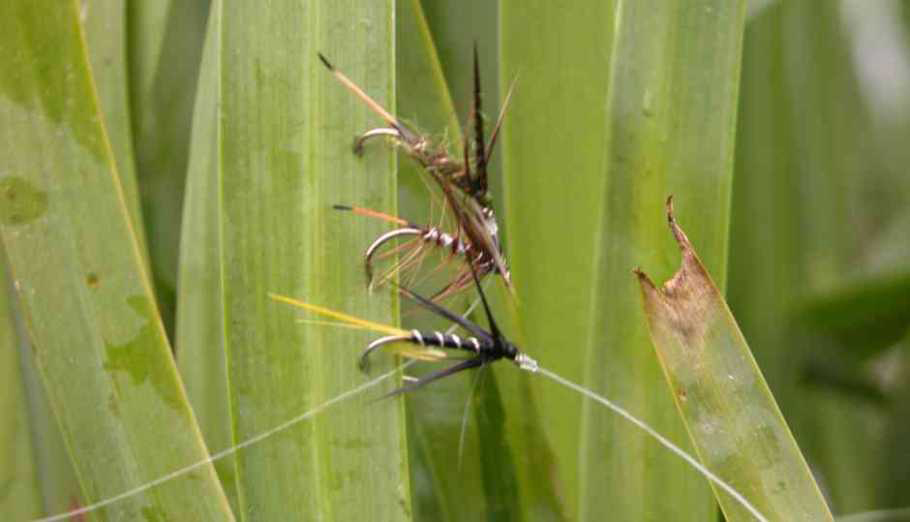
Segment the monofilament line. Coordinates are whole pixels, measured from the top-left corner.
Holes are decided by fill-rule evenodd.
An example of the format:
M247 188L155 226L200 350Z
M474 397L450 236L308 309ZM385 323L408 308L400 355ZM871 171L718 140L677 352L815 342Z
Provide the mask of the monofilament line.
M607 399L544 368L540 367L536 372L605 406L631 423L636 426L654 439L663 446L681 458L708 479L726 492L738 502L758 520L762 522L767 522L767 518L760 513L748 500L729 484L716 475L690 455L644 422L634 416L626 410Z
M410 365L415 361L409 361L392 370L335 397L321 404L310 410L236 445L213 454L205 459L176 470L170 473L117 495L82 507L74 510L43 518L36 519L32 522L49 522L62 520L90 512L115 503L119 501L144 492L159 485L186 474L262 441L303 421L308 419L335 404L363 392L398 373Z

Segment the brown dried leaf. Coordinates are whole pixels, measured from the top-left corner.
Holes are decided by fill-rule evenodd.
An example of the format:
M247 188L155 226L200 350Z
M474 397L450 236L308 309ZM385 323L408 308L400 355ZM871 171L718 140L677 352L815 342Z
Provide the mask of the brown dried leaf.
M699 259L686 235L673 219L672 204L668 198L667 215L671 230L682 252L681 267L672 278L658 289L643 272L637 270L652 340L675 402L702 463L738 490L770 520L832 520L830 512L725 301ZM730 497L714 490L728 521L754 519Z

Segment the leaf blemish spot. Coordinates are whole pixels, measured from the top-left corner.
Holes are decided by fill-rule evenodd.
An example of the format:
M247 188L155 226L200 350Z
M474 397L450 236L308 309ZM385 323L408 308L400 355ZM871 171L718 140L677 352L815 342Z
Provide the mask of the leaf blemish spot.
M7 225L21 225L31 223L45 214L48 208L48 194L31 184L28 180L18 177L5 177L0 182L0 198L4 202L0 209L0 223Z

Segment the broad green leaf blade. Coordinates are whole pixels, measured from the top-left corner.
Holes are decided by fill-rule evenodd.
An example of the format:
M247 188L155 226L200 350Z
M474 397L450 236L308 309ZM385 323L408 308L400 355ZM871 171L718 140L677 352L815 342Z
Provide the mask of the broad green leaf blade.
M209 5L209 0L157 0L126 2L126 13L131 116L139 185L155 290L163 319L169 335L174 333L173 329L179 238L193 104Z
M20 394L19 402L9 405L16 408L16 415L21 415L21 420L3 425L11 429L25 429L27 433L16 435L20 439L7 447L15 451L15 459L30 459L26 461L19 460L21 467L5 465L0 468L15 473L16 483L4 481L9 495L3 500L20 505L29 505L33 501L22 488L33 487L39 503L26 519L66 511L81 505L81 492L58 426L48 403L47 396L31 354L32 350L18 306L12 280L7 267L5 251L0 246L0 262L7 291L3 296L6 315L2 332L9 365L3 367L16 374L2 380L9 386L18 386L20 391L7 388L11 393L10 397ZM0 512L7 513L13 508L1 507Z
M224 334L220 262L220 233L218 189L219 161L218 138L218 100L220 74L218 14L213 14L208 25L195 106L180 241L176 328L176 350L178 367L209 451L216 454L232 445L230 404L224 347ZM229 456L213 463L235 512L239 512L235 479L235 456Z
M504 211L508 253L520 305L518 313L524 349L548 368L578 383L584 379L585 357L584 338L591 327L592 285L596 273L594 261L604 182L604 145L607 119L604 110L608 80L614 8L612 2L577 2L569 4L504 0L500 10L500 88L504 90L515 77L518 82L504 127L501 145L505 207ZM548 441L552 442L558 467L546 476L559 492L569 519L577 519L578 467L582 400L568 391L549 386L545 391L533 386Z
M131 127L127 73L126 6L124 0L96 0L86 4L82 13L84 30L91 68L101 107L104 113L105 126L123 188L132 224L147 260L147 253L136 173Z
M145 272L137 236L132 228L123 191L104 128L93 85L76 2L3 3L0 11L0 58L7 67L0 89L2 195L7 202L0 217L0 228L34 356L81 481L86 503L99 501L206 458L206 450L181 388ZM201 467L197 471L105 508L105 515L114 518L158 517L221 520L232 518L212 467Z
M783 12L779 5L765 10L749 24L744 41L741 99L737 136L736 170L731 216L729 301L770 385L799 438L800 434L798 415L795 385L797 368L792 363L793 351L789 344L785 312L798 297L800 286L805 282L800 249L802 234L793 224L800 221L800 196L793 188L797 151L794 145L792 120L797 117L788 105L787 82L782 41Z
M43 514L42 492L39 479L40 468L37 461L35 441L30 428L28 415L29 411L24 380L24 365L20 364L20 358L25 352L20 353L20 340L16 328L13 301L15 297L6 265L5 254L0 246L0 325L0 421L0 449L0 512L12 520L24 520L36 518Z
M17 318L19 343L21 382L24 387L29 427L32 438L31 446L40 490L42 507L38 514L48 515L71 510L84 504L82 492L59 426L49 403L47 394L33 358L23 354L31 354L31 346L26 336L20 313L15 313Z
M682 265L675 275L658 289L643 273L639 272L639 280L652 339L672 396L702 462L712 471L739 491L769 520L818 521L833 519L808 467L758 368L744 339L721 294L702 264L684 232L674 221L668 207L671 230L682 252ZM722 492L715 492L727 521L754 520L744 507Z
M661 370L649 351L650 345L630 270L638 265L662 274L671 272L672 247L660 233L660 204L668 194L675 194L698 236L707 263L723 284L727 246L728 219L741 45L745 12L745 1L706 0L681 3L623 1L617 11L607 106L606 181L603 218L600 223L595 298L586 364L588 369L587 386L617 401L674 441L686 447L684 428L664 390ZM614 516L626 520L707 520L716 511L705 481L674 456L632 432L623 420L605 415L592 403L586 403L583 419L580 517Z
M267 10L257 3L223 2L217 12L219 74L218 127L221 264L225 337L234 442L246 440L363 383L366 377L356 368L357 353L374 337L368 332L297 322L312 317L268 298L270 291L380 322L395 321L396 302L388 292L366 293L363 274L361 251L386 225L331 210L334 203L346 203L395 212L394 155L381 147L370 148L362 159L351 154L352 137L377 123L377 118L320 64L319 51L379 102L394 110L393 3L385 2L351 6L328 1L299 2L288 0L272 3ZM263 520L335 519L340 520L402 520L411 518L402 404L398 399L367 404L394 384L387 382L363 395L237 455L237 487L241 518ZM377 357L374 372L388 371L394 361Z

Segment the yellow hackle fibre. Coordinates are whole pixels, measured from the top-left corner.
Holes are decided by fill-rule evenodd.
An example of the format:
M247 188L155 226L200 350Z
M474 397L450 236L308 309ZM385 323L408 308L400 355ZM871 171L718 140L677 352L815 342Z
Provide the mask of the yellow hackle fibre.
M389 335L404 336L410 335L408 331L389 325L374 322L348 315L344 313L327 308L301 301L290 297L272 293L268 293L269 297L276 301L292 305L326 317L332 318L357 327L382 333Z
M292 305L320 315L338 320L340 324L327 323L328 325L343 326L359 329L369 330L394 336L409 336L410 332L393 326L377 323L345 314L341 312L304 302L290 297L277 294L269 293L269 297L276 301ZM424 361L436 361L446 358L446 353L441 350L426 347L416 348L406 343L396 343L388 345L388 350L401 356Z

